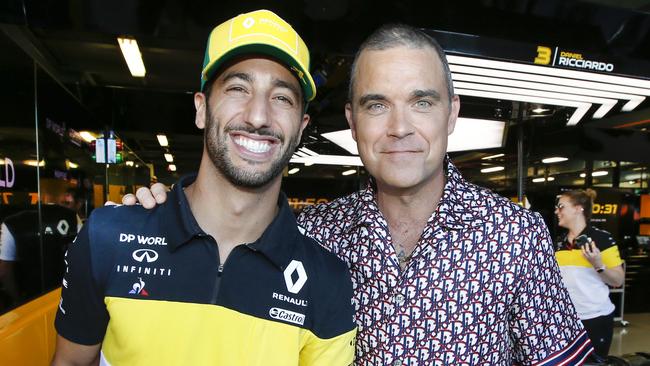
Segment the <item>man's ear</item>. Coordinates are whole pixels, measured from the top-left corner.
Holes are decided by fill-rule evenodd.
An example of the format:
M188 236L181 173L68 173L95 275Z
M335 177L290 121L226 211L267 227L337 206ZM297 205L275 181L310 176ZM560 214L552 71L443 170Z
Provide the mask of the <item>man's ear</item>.
M450 111L447 123L448 135L448 136L452 134L455 128L456 121L458 117L460 106L460 100L458 95L454 95L451 100Z
M310 115L305 113L302 118L301 125L299 131L298 141L300 141L302 137L302 134L304 130L307 126L310 120Z
M351 131L353 139L356 141L356 134L355 123L352 108L351 102L347 102L345 106L345 115Z
M206 122L206 117L207 99L206 95L201 92L194 93L194 101L196 113L195 116L195 125L200 129L205 128Z

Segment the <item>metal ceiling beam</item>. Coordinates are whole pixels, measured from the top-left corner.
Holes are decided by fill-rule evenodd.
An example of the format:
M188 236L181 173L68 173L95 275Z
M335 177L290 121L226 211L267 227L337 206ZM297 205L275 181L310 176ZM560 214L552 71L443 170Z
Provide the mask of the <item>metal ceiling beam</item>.
M30 57L46 72L68 93L81 104L82 104L78 97L65 86L64 82L69 81L76 82L77 78L65 73L61 72L54 57L47 51L47 49L33 33L27 27L23 26L7 24L0 24L0 29L20 48Z

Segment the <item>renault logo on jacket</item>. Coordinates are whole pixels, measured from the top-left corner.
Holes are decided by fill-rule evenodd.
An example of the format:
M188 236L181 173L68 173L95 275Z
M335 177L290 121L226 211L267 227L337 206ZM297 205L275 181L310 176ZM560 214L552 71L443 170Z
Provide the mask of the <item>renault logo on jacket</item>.
M284 277L287 288L289 292L296 294L302 289L307 280L307 275L303 265L301 261L293 260L291 262L284 271ZM292 276L295 271L298 277L294 283Z

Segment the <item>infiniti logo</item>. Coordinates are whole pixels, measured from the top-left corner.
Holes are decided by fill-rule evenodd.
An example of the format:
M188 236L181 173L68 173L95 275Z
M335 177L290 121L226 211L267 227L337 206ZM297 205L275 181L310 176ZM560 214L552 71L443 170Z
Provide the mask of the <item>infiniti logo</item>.
M158 258L158 254L156 251L149 249L137 249L139 250L135 250L132 254L133 259L139 262L143 262L145 259L147 263L150 263L155 262Z

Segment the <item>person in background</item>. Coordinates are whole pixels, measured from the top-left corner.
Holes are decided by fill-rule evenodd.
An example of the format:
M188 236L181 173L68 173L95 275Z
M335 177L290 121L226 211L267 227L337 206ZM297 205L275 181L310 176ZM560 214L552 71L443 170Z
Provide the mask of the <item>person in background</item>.
M290 24L266 9L236 16L213 29L208 40L202 72L200 92L194 93L195 125L204 131L204 143L198 173L180 178L167 203L149 211L139 207L104 207L94 210L67 253L67 268L55 324L58 335L53 365L151 365L348 366L353 360L356 329L353 318L351 279L344 263L300 232L285 195L280 191L282 174L310 118L304 111L317 92L309 70L309 50Z
M364 165L372 178L367 188L325 204L307 207L297 219L304 232L348 264L354 287L353 300L358 328L355 365L579 365L593 349L571 303L553 255L553 243L541 217L488 190L465 181L446 153L448 136L453 132L460 106L459 97L454 94L451 76L444 52L436 41L422 31L406 25L394 24L380 27L364 41L353 62L348 102L345 113ZM139 189L136 196L146 208L165 200L165 186L155 184L150 190ZM133 204L135 199L130 194L122 202Z
M86 217L85 208L87 202L86 198L85 193L82 189L76 188L68 188L59 198L58 203L59 205L70 209L76 212L78 231L80 230L83 223L83 219Z
M13 305L17 305L55 288L60 286L64 271L64 254L77 233L81 229L82 223L78 213L84 199L82 191L75 188L69 188L59 195L56 203L42 204L40 214L37 209L28 209L9 216L5 219L0 227L0 282L11 299Z
M564 283L568 290L572 301L594 347L596 355L602 358L608 355L613 333L613 322L615 307L609 297L609 287L620 287L624 280L624 271L616 242L610 233L592 226L590 222L593 203L597 195L593 189L586 190L574 190L562 193L557 201L555 211L559 226L568 230L557 243L556 258L560 267Z

